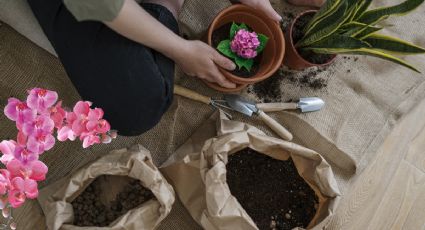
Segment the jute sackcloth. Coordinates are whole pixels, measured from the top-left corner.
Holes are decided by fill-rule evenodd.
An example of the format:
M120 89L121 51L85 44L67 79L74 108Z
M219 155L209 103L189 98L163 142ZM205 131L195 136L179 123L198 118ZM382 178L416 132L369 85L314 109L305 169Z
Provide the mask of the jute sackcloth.
M282 85L284 99L292 99L303 96L319 96L326 100L327 106L320 112L305 115L291 112L270 114L295 133L295 141L324 155L333 168L342 192L350 176L365 167L395 123L425 97L424 74L416 74L391 63L368 57L362 57L356 62L346 61L340 56L335 64L327 71L321 73L328 81L328 86L321 90L314 90L297 86L285 81ZM156 164L160 165L180 145L213 113L213 109L206 105L176 97L173 104L162 120L154 129L139 137L129 138L120 137L109 145L100 145L83 150L79 142L58 143L53 150L42 155L42 159L49 167L49 173L46 181L40 184L42 187L67 175L87 163L112 150L139 144L144 146L151 151ZM66 75L60 63L57 59L18 34L5 24L0 26L0 102L3 108L8 97L13 96L20 98L25 97L25 90L37 86L56 90L66 106L75 103L79 97ZM216 0L186 0L180 20L182 32L192 38L200 37L216 14L231 3L226 1ZM393 26L386 28L383 33L392 34L411 41L419 45L425 46L425 28L416 25L425 24L425 5L407 16L388 20ZM40 210L36 202L28 202L14 213L21 229L45 229L40 220ZM178 201L160 229L199 229ZM210 96L221 96L209 89L198 80L186 76L177 68L176 73L177 83ZM6 119L4 115L0 115L0 139L14 138L16 134L14 124ZM254 125L270 134L274 134L256 119L250 119L234 114L234 118ZM425 63L422 56L411 56L405 58L421 70L425 71ZM280 12L293 10L282 1L272 0L273 6ZM375 0L376 5L385 5L398 2L394 0L389 1ZM246 92L247 96L256 96Z

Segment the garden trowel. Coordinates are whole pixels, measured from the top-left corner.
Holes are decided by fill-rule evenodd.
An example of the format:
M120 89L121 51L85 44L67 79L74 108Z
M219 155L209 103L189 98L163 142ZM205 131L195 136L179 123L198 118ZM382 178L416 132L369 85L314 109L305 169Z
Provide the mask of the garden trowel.
M310 97L306 98L301 98L298 103L260 103L256 105L258 109L262 110L265 112L274 112L286 110L292 110L299 109L302 113L318 111L318 110L322 109L325 104L325 103L321 98L315 97Z
M288 130L271 117L269 116L263 111L258 108L255 103L248 100L239 95L229 94L230 95L225 95L225 99L228 105L234 110L251 117L255 114L273 130L277 134L282 138L289 141L292 140L293 136Z

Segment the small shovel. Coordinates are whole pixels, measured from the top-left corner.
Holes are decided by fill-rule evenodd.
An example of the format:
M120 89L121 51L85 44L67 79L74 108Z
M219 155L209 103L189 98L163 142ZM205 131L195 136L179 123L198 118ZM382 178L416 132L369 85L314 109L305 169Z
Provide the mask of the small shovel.
M325 103L321 98L315 97L309 97L307 98L300 98L299 102L297 103L260 103L256 105L258 109L262 110L265 112L274 112L286 110L291 110L300 109L302 113L312 112L317 111L322 109L325 104Z
M225 95L225 99L228 105L233 109L241 113L251 117L254 114L258 115L260 119L264 122L277 134L282 138L289 141L292 140L293 136L290 132L275 120L269 116L257 107L256 104L238 95L231 94Z

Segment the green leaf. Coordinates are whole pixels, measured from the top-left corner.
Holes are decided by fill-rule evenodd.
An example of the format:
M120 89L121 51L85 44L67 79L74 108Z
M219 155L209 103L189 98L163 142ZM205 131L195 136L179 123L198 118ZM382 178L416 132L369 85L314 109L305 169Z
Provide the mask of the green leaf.
M239 29L239 27L234 21L231 26L230 33L230 37L228 37L232 40L234 37L236 33Z
M238 69L245 68L249 71L251 71L252 66L254 62L254 60L252 59L246 59L236 56L235 61L236 65L240 68Z
M217 47L217 51L218 50L224 55L230 58L235 58L236 56L236 54L232 52L231 48L230 47L231 41L229 40L222 40Z
M425 49L403 40L385 35L373 34L365 39L364 41L369 43L374 49L378 49L380 50L389 52L394 53L407 55L408 54L418 54L425 53Z
M325 39L310 45L310 46L302 48L302 49L306 50L313 49L333 49L331 50L340 49L354 49L367 48L372 47L367 43L365 42L352 37L339 35L333 35Z
M360 22L367 24L375 24L383 19L384 19L392 15L402 15L406 14L415 9L425 1L425 0L408 0L400 4L389 7L384 7L368 11L367 11L357 20Z
M348 2L344 1L335 12L327 16L321 21L308 33L304 36L302 40L297 43L296 46L299 47L307 46L318 41L323 39L337 31L343 24L346 19L347 15L345 15L347 8L347 3Z
M249 30L248 26L246 24L242 23L241 25L240 23L239 29L242 29Z
M326 16L327 16L332 13L336 10L338 9L338 7L342 1L343 0L327 0L325 3L315 15L309 23L304 30L304 31L306 34L314 27Z
M316 49L310 49L313 51L317 53L330 54L348 54L361 55L365 55L377 57L386 60L390 61L403 66L412 70L416 72L420 73L420 71L411 65L401 59L398 58L389 54L387 54L378 50L370 49L371 48L350 49L323 49L320 48Z
M346 24L345 24L339 29L339 33L343 34L345 36L351 36L359 32L360 31L364 30L369 25L357 22L351 22Z
M346 0L347 2L347 10L346 14L348 15L344 23L348 23L352 21L353 21L354 17L355 16L358 5L359 0Z
M366 24L355 22L351 22L351 23L344 25L345 30L342 34L345 36L349 36L360 39L360 40L365 36L380 30L383 28L371 26Z
M359 39L362 40L367 37L370 36L375 33L383 29L384 28L379 27L369 26L367 27L363 30L358 33L357 33L353 35L354 37Z
M260 42L260 44L256 51L258 52L256 53L261 53L263 51L267 44L269 39L268 37L262 34L257 34L258 36L258 38Z
M363 0L359 5L354 16L354 20L356 20L362 16L367 9L368 9L372 2L372 0Z

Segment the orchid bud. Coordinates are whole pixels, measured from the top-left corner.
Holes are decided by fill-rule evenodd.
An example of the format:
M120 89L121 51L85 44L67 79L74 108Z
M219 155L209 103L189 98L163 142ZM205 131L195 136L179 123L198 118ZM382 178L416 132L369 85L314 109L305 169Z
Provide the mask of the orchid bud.
M15 230L17 227L17 223L16 222L12 222L10 225L10 229Z
M7 208L2 209L2 214L4 218L8 218L10 215L10 209L6 207Z
M0 209L4 209L7 205L7 197L1 197L0 200Z
M110 130L109 132L109 136L114 139L117 138L117 134L118 135L116 130Z
M111 137L105 134L102 134L101 141L102 143L107 144L111 143L112 139Z

